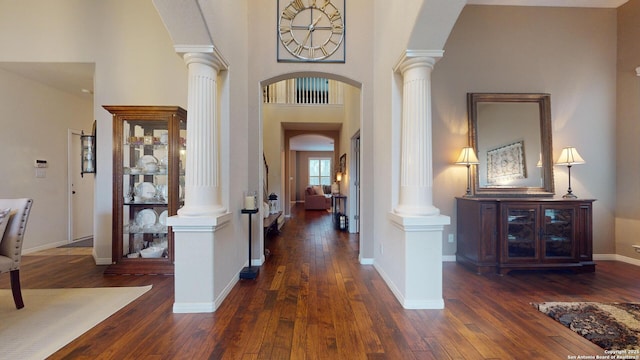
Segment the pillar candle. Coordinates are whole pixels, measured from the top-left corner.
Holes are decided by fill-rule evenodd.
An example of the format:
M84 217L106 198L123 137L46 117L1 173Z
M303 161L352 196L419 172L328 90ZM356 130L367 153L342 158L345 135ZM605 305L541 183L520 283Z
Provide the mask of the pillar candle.
M252 196L245 196L245 206L244 204L245 209L255 209L256 207L255 202L255 198Z

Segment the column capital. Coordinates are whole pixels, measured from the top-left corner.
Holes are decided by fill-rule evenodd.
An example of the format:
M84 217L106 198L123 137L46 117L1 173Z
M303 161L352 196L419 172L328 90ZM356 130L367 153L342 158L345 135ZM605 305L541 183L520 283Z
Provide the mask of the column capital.
M176 45L174 48L178 54L182 56L186 64L188 65L192 63L201 63L213 67L217 71L228 70L228 63L216 47L212 45L203 46Z
M427 67L432 68L439 59L443 57L444 51L442 50L405 50L399 59L394 67L394 71L397 72L403 73L410 68L417 66Z

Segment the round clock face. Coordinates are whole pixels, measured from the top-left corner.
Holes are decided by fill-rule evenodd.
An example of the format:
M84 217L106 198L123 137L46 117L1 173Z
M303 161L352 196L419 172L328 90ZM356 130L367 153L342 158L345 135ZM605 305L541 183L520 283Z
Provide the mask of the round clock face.
M331 56L342 44L344 37L344 22L341 12L328 0L309 0L307 4L301 0L293 0L282 11L279 18L279 39L287 51L297 59L311 61L323 60Z

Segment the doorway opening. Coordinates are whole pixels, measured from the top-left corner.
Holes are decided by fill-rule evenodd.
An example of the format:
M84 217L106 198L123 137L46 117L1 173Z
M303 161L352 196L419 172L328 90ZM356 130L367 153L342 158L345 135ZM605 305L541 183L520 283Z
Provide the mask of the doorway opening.
M81 175L81 145L80 138L82 131L78 130L68 129L68 183L67 187L69 215L68 232L68 242L72 243L93 238L94 181L94 174Z
M349 206L353 209L352 214L353 221L349 225L349 232L354 233L360 233L360 164L361 160L360 151L360 131L358 131L351 140L351 149L352 155L351 157L353 160L350 167L351 181L352 186L350 186L350 197Z
M327 175L330 179L328 195L335 191L335 185L339 186L339 194L347 198L345 215L349 223L347 230L352 233L358 233L360 228L359 207L360 198L359 180L356 185L352 182L359 178L360 152L353 152L353 139L360 136L361 118L361 85L352 80L332 74L322 73L295 73L264 81L262 85L260 150L269 169L268 179L261 179L263 184L269 184L264 195L277 194L284 222L290 216L293 204L304 202L304 189L310 185L309 175L300 164L307 157L313 157L314 153L331 158L331 169ZM261 238L261 245L264 250L264 238ZM319 144L327 147L314 149ZM309 142L305 147L304 140ZM265 174L264 170L258 174Z

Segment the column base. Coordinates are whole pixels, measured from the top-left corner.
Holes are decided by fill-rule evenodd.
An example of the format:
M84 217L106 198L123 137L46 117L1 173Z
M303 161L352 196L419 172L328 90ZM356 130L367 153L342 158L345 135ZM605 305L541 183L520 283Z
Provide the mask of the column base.
M215 232L230 222L232 213L226 213L220 216L196 217L172 216L167 219L167 225L172 227L174 234L175 270L174 280L175 286L173 312L178 313L207 313L215 311L219 302L224 298L220 289L215 289Z
M395 284L391 286L397 298L405 309L444 309L444 302L442 292L442 254L443 232L444 225L450 224L450 217L441 215L433 216L404 216L394 213L390 213L389 218L395 226L399 228L402 232L400 247L404 249L404 266L400 269L402 273L396 281L402 281L402 284Z

